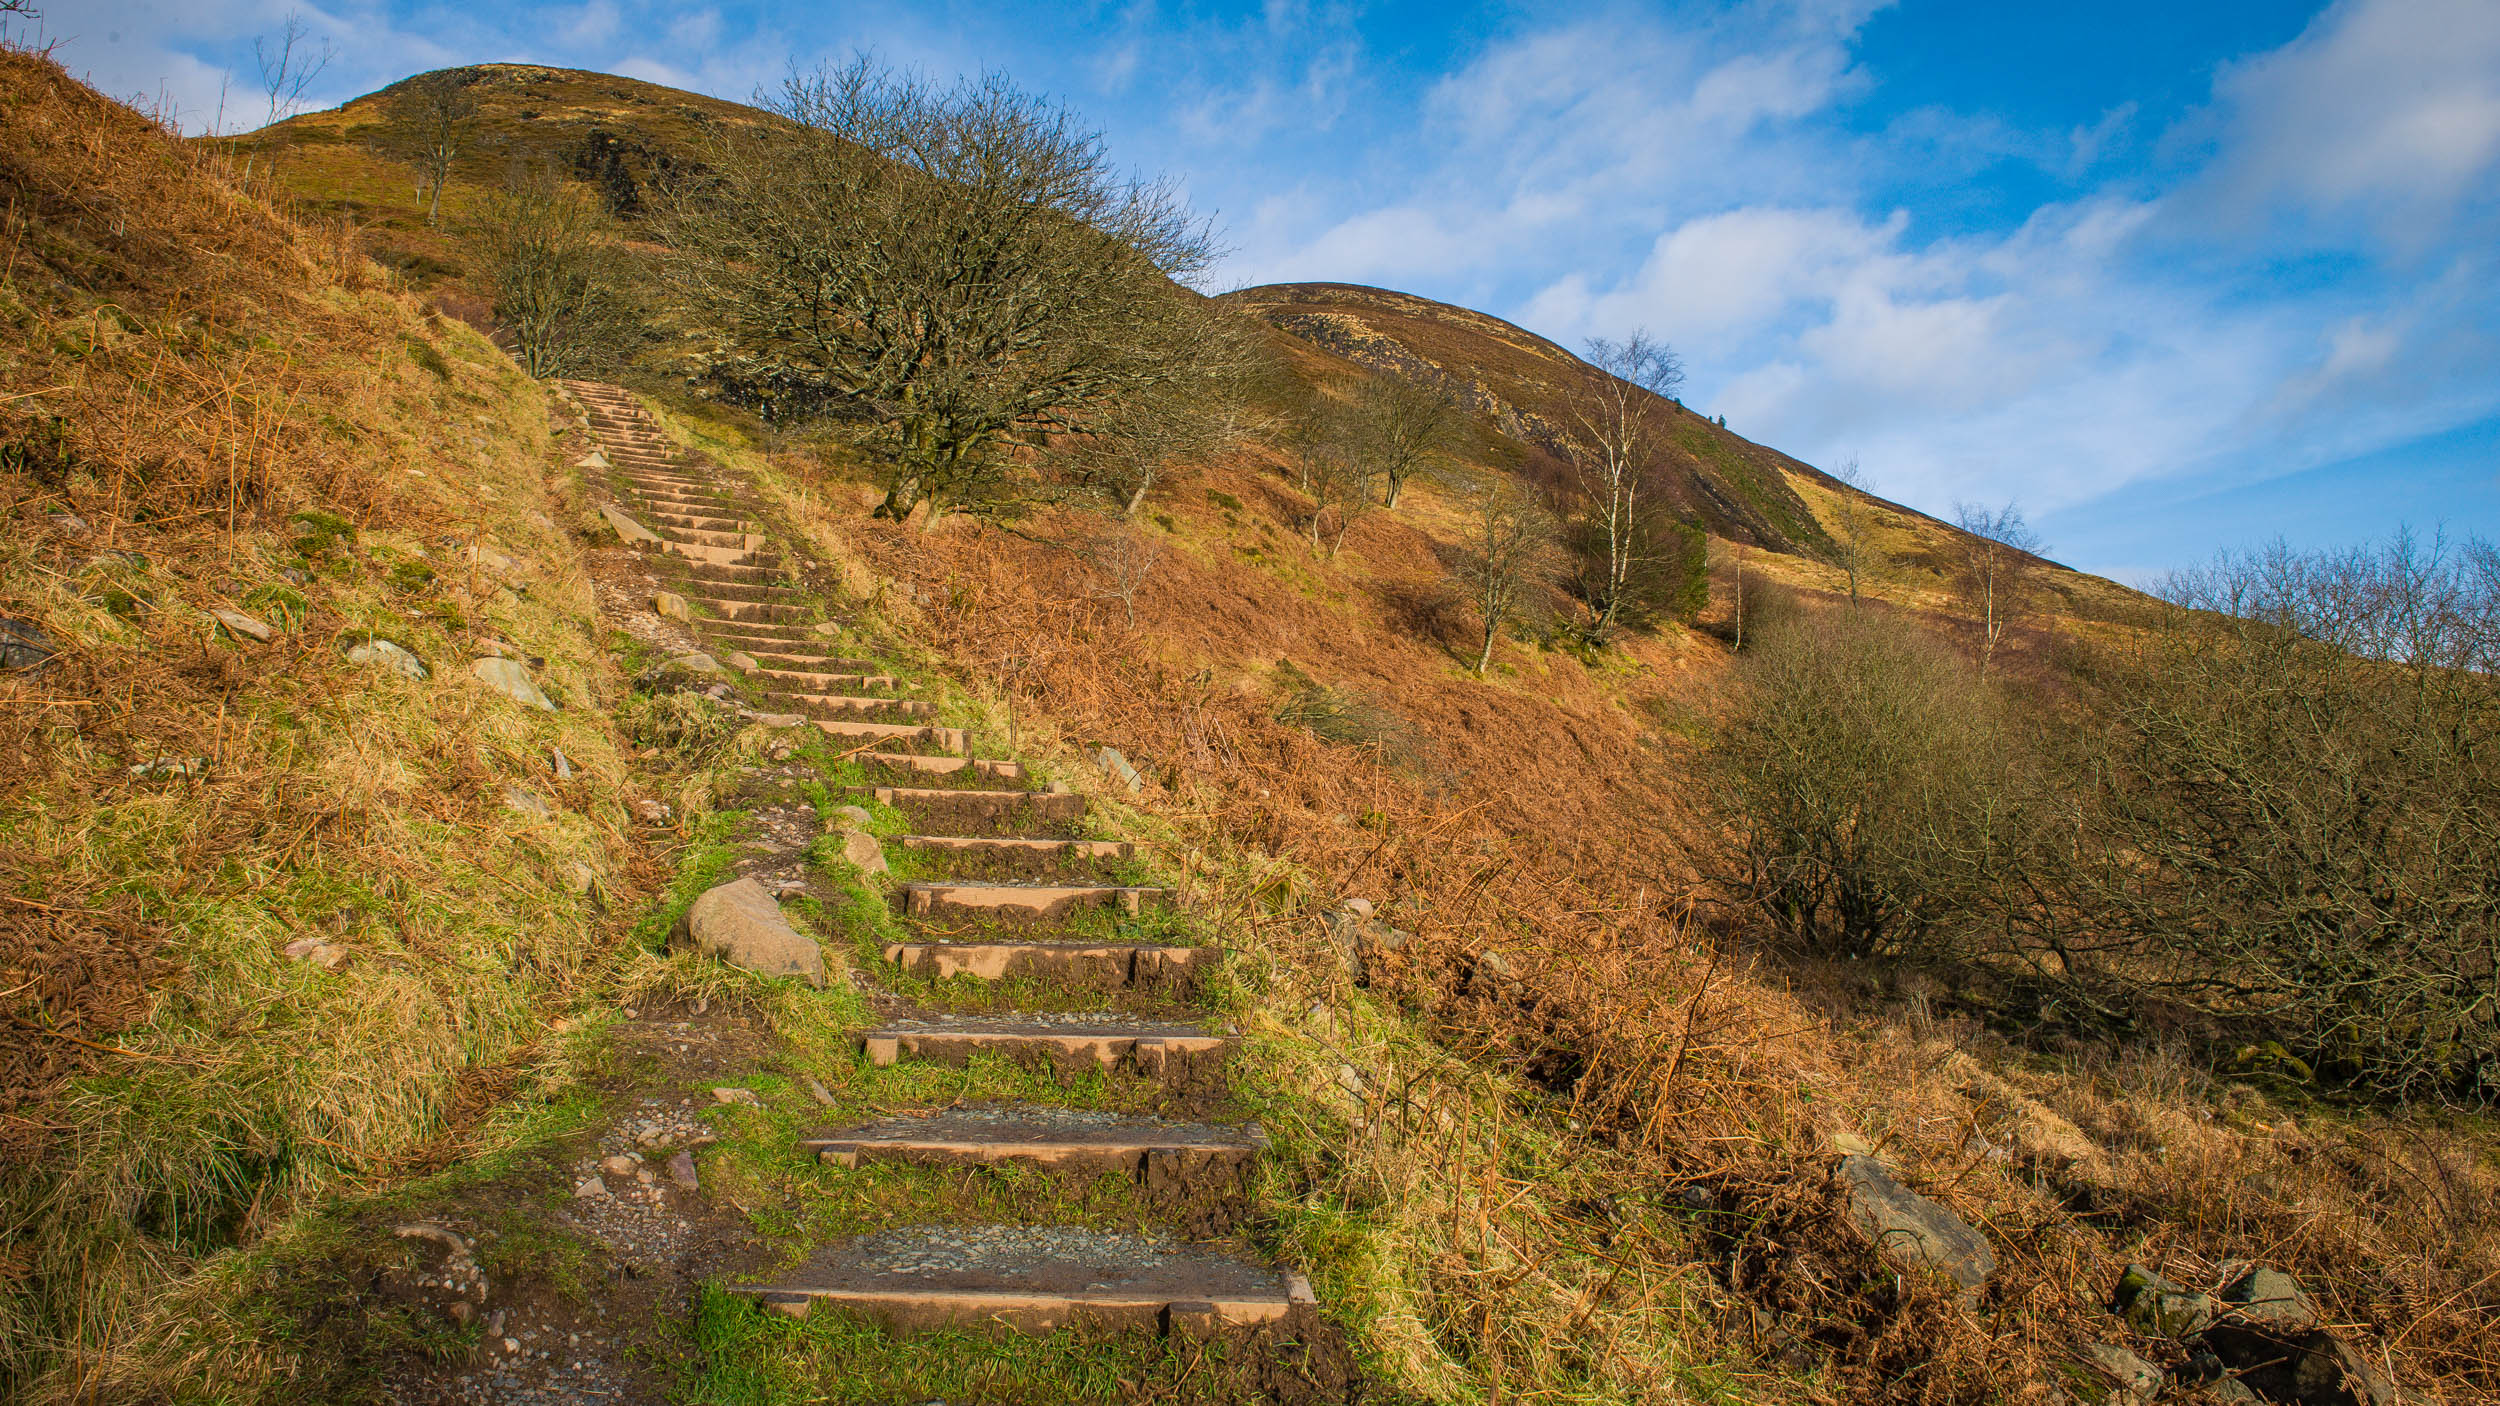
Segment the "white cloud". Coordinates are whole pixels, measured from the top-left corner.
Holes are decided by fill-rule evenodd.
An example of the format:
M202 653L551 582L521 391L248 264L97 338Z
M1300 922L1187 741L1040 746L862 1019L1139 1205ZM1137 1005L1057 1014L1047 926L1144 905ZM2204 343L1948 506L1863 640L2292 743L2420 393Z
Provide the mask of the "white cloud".
M2221 150L2213 177L2224 202L2245 208L2287 205L2318 215L2360 214L2400 241L2419 244L2462 201L2481 190L2500 153L2500 5L2487 0L2346 0L2324 14L2290 45L2222 70L2215 81Z

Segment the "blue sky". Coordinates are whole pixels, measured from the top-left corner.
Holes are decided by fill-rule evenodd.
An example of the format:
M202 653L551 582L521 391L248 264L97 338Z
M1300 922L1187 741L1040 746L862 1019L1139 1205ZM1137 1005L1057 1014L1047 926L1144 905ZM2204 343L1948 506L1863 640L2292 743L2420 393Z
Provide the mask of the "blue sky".
M1481 308L1568 343L1644 325L1674 342L1691 368L1686 400L1752 437L1822 465L1854 455L1880 492L1942 514L1957 500L2020 501L2061 560L2134 580L2273 536L2326 545L2386 535L2401 523L2500 537L2500 0L2018 4L1994 0L1821 0L1715 5L893 5L401 4L294 5L340 52L312 95L324 106L424 68L498 59L604 69L741 99L788 68L864 48L940 75L999 68L1090 116L1125 161L1180 178L1235 248L1219 283L1328 279L1381 284ZM192 127L214 112L223 73L251 87L253 37L278 29L287 0L54 0L45 27L66 64L112 94L170 100Z

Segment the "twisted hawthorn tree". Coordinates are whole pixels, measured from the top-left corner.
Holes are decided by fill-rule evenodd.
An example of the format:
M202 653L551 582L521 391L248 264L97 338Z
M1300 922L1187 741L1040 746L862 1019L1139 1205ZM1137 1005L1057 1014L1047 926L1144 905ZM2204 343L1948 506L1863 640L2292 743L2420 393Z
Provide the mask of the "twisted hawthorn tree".
M786 122L719 131L704 154L705 174L678 191L663 219L686 291L722 327L734 356L767 379L826 391L873 414L889 464L879 516L900 520L925 504L926 520L991 501L1019 449L1052 436L1112 431L1121 406L1198 380L1210 339L1194 334L1211 310L1180 282L1205 271L1217 253L1210 231L1165 183L1128 178L1111 165L1101 137L1068 112L993 75L942 90L861 57L842 67L792 75L778 96L758 100Z

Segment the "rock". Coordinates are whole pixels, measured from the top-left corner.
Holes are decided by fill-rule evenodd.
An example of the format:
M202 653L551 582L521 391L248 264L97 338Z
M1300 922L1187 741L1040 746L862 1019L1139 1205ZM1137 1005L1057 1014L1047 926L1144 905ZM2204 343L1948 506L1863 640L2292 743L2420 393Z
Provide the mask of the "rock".
M1498 982L1508 982L1516 979L1516 970L1513 963L1497 949L1484 948L1477 955L1477 964L1490 976Z
M1359 897L1346 899L1341 906L1344 912L1356 918L1367 920L1374 916L1375 908L1370 900Z
M588 896L595 890L597 883L597 873L587 862L575 861L570 864L567 872L572 890L577 895Z
M573 466L578 468L603 470L612 466L601 450L594 449L575 461Z
M310 960L327 970L336 970L347 962L351 954L347 946L315 939L300 939L281 948L281 954L295 960Z
M512 575L522 571L526 563L501 551L481 545L472 545L466 553L471 561L499 575Z
M1106 746L1099 749L1094 757L1097 765L1107 774L1123 783L1132 794L1143 793L1144 779L1121 752Z
M667 802L651 798L634 798L630 803L630 807L639 819L650 825L661 825L670 823L672 812Z
M71 539L83 538L90 532L90 526L84 519L73 513L57 512L48 515L48 521L54 530Z
M817 622L811 627L816 633L829 637L837 637L841 634L843 627L839 622Z
M636 1158L623 1154L615 1154L603 1158L600 1163L601 1175L622 1178L632 1178L640 1168L640 1163Z
M690 607L684 597L671 592L659 592L653 596L653 610L663 618L673 619L683 622L690 622L692 618Z
M608 1189L600 1176L592 1175L577 1183L573 1194L578 1199L592 1199L605 1197L609 1195Z
M0 616L0 672L33 672L49 664L56 654L53 642L44 632L29 622Z
M1365 1085L1360 1072L1351 1063L1341 1063L1337 1069L1336 1078L1339 1085L1350 1094L1360 1096Z
M761 1099L753 1090L742 1087L718 1086L710 1089L717 1104L756 1107L762 1107Z
M185 779L203 775L208 768L208 760L202 756L182 759L163 758L131 765L127 770L131 777L148 780Z
M551 767L558 781L569 781L573 779L574 769L565 754L558 748L551 748Z
M2159 1395L2166 1381L2166 1374L2159 1368L2130 1351L2114 1345L2094 1343L2085 1345L2084 1356L2116 1385L2120 1394L2130 1400L2147 1401Z
M2231 1320L2238 1325L2286 1336L2319 1328L2321 1320L2314 1307L2292 1276L2262 1265L2244 1272L2224 1287L2218 1297Z
M1053 780L1048 785L1046 790L1048 794L1059 795L1072 794L1072 789L1065 780Z
M799 976L818 988L827 985L828 977L821 947L815 939L792 929L769 893L750 877L715 887L698 898L689 910L680 930L700 949L736 965L771 976Z
M424 681L429 675L429 669L416 655L390 640L372 639L352 646L345 653L350 663L382 665L414 681Z
M1830 1134L1830 1144L1834 1151L1845 1157L1871 1155L1875 1149L1872 1142L1856 1132L1843 1129Z
M601 505L598 512L626 545L637 547L648 545L657 548L663 539L631 517L613 506Z
M690 1152L680 1149L667 1162L667 1172L672 1182L682 1189L691 1192L697 1190L699 1186L696 1168Z
M751 674L758 672L761 668L760 663L750 655L742 651L733 651L726 655L724 662L730 667L742 673Z
M473 674L478 680L520 704L548 711L555 711L555 705L535 684L526 665L517 660L500 657L489 657L476 660L472 667Z
M748 718L755 724L763 727L777 729L797 727L805 725L809 720L803 715L792 713L748 713Z
M506 808L541 821L550 820L553 814L546 801L535 793L519 786L507 785L504 789L504 803Z
M875 818L867 808L854 804L847 804L835 809L834 816L841 828L866 828Z
M2113 1296L2113 1309L2138 1331L2153 1336L2184 1340L2202 1332L2215 1321L2217 1305L2208 1295L2185 1291L2142 1264L2130 1264L2123 1273Z
M805 1085L812 1098L822 1105L830 1106L836 1103L835 1097L823 1083L811 1075L804 1079Z
M1908 1189L1881 1163L1863 1154L1843 1157L1836 1176L1848 1198L1851 1220L1880 1251L1901 1264L1930 1266L1946 1273L1965 1293L1981 1288L1995 1268L1993 1253L1984 1237L1944 1207Z
M2296 1400L2305 1403L2326 1403L2330 1406L2403 1406L2406 1395L2351 1347L2333 1335L2321 1332L2313 1336L2319 1340L2294 1365L2292 1387Z
M856 867L864 874L876 875L889 872L879 840L862 830L847 828L838 832L842 842L842 856L844 861Z
M696 651L672 657L670 662L674 667L701 674L720 674L724 672L720 663L707 653Z
M267 623L242 612L224 608L210 610L209 615L233 635L257 643L267 643L275 638L275 629Z

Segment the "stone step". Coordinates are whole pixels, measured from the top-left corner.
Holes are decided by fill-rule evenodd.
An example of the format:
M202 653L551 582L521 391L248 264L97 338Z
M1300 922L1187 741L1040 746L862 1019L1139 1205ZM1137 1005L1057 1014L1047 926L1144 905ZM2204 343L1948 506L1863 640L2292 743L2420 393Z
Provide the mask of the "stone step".
M905 849L964 856L1003 855L1041 855L1073 859L1125 860L1134 856L1134 844L1125 841L979 836L927 835L915 834L899 837L898 844Z
M1183 999L1195 993L1207 973L1222 959L1225 949L1132 943L1030 942L908 942L885 944L882 958L906 973L938 981L957 976L990 982L1021 977L1086 991L1142 991Z
M854 672L829 672L783 669L764 669L754 676L759 683L795 693L825 691L876 691L901 692L913 686L908 681L890 674Z
M743 517L652 510L647 513L652 526L674 541L753 550L768 547L769 539L749 531Z
M1029 774L1020 762L957 756L944 757L871 751L859 754L853 759L865 764L928 774L971 774L993 781L1024 780Z
M1064 1016L1025 1013L1002 1016L922 1014L895 1019L861 1034L861 1047L872 1066L891 1066L906 1057L959 1067L978 1054L990 1054L1074 1076L1106 1071L1128 1072L1160 1083L1175 1094L1211 1094L1221 1089L1230 1040L1198 1025L1126 1019L1112 1013L1096 1012Z
M809 612L804 606L767 600L759 601L720 597L716 592L723 588L710 588L701 593L687 591L688 598L710 606L718 619L743 622L760 621L803 621Z
M883 697L801 693L770 689L767 694L775 707L817 718L849 718L880 721L903 721L934 717L937 711L933 704L918 700Z
M686 493L635 488L629 485L625 490L642 505L652 511L687 512L719 516L745 516L748 505L736 499L709 493Z
M689 562L685 572L687 578L715 586L739 588L763 586L791 590L796 589L781 584L788 578L778 565L723 563L696 560Z
M1230 1126L1033 1105L1015 1104L961 1107L891 1116L801 1139L798 1146L830 1165L851 1169L879 1163L942 1167L1023 1164L1054 1172L1082 1174L1129 1173L1153 1183L1183 1183L1222 1179L1235 1186L1270 1142L1259 1125Z
M751 639L742 639L724 634L721 638L725 644L742 649L768 668L783 669L821 670L829 672L849 671L850 666L871 665L873 661L864 661L842 656L775 648ZM796 641L780 640L773 642L786 645Z
M814 719L815 726L830 736L855 742L899 742L916 743L944 754L961 756L967 753L969 742L967 732L958 728L841 720Z
M1134 916L1149 902L1169 902L1169 891L1158 887L1096 884L988 883L979 882L921 881L903 884L898 891L903 912L918 919L974 918L1023 924L1060 923L1081 912L1099 908L1114 908Z
M780 565L780 555L767 547L743 545L726 546L671 540L665 550L698 565L747 569L770 569Z
M825 1247L803 1267L773 1282L737 1288L778 1311L802 1317L817 1303L858 1313L893 1333L981 1327L1043 1336L1063 1328L1139 1331L1208 1336L1278 1321L1313 1298L1301 1278L1220 1252L1165 1239L1063 1227L994 1226L990 1227L917 1227L883 1231Z
M884 786L867 788L879 804L895 806L914 818L915 829L923 833L1010 834L1022 827L1070 824L1084 816L1086 798L1069 793L963 788L921 788Z
M1113 877L1108 868L1132 857L1135 847L1125 842L1089 839L919 834L903 836L896 842L901 849L929 856L948 880L955 882L1082 884L1101 882Z

